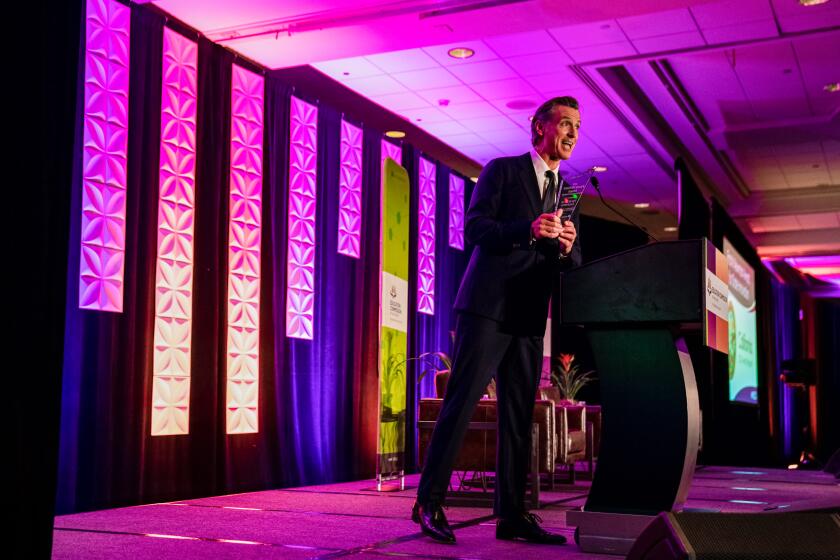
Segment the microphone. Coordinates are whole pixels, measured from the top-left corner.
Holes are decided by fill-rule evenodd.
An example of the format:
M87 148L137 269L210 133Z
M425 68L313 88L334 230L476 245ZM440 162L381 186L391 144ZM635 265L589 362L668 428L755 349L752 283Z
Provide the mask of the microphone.
M655 242L660 241L644 228L640 226L606 202L599 187L599 180L594 175L591 179L591 184L595 189L602 203L608 208L642 232Z

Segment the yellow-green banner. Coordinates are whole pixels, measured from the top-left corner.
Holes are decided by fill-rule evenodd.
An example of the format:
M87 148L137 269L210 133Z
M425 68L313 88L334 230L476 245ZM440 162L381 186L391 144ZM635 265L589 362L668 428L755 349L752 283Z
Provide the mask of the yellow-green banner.
M380 412L378 447L377 478L379 482L390 479L402 478L404 467L406 408L406 374L405 369L407 346L408 314L409 233L410 191L408 173L391 158L387 158L383 166L381 226L380 368L379 372Z

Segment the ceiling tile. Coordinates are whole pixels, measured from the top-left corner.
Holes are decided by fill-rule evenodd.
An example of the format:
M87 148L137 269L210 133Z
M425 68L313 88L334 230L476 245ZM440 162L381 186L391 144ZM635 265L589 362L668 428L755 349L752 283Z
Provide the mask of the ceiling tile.
M720 26L738 24L760 20L773 20L774 15L768 0L724 0L726 1L700 3L689 8L699 27L703 30Z
M421 123L434 123L451 121L451 118L437 108L433 107L427 107L423 108L411 109L400 111L399 114L411 122L418 125Z
M725 52L721 51L708 51L674 56L667 58L677 77L712 129L722 129L727 125L751 123L756 119L749 102ZM708 76L715 76L715 80L710 80Z
M493 61L479 62L454 66L448 68L452 73L465 83L471 85L476 83L480 83L512 78L517 77L516 73L504 62L500 60L491 60Z
M466 134L448 135L443 135L439 138L446 143L458 149L480 146L487 144L486 140L473 133L464 133Z
M812 116L807 103L795 103L799 99L805 99L805 94L797 67L797 62L790 41L765 43L736 49L733 56L734 69L750 101L753 111L759 121L773 121Z
M395 73L439 67L439 65L436 61L421 49L409 49L405 50L369 55L365 57L368 61L385 72L391 74Z
M639 53L643 54L691 48L705 45L705 41L698 31L687 32L648 38L634 39L633 44Z
M428 102L413 92L405 91L406 92L373 97L372 100L389 110L398 112L405 109L413 109L426 107L430 106Z
M561 71L568 72L567 65L574 63L565 53L557 52L547 54L545 53L510 57L506 58L506 62L520 75L525 77L550 74Z
M794 231L800 229L800 226L796 219L795 215L788 215L784 216L764 216L759 218L747 219L753 233L763 233L789 231Z
M499 114L496 116L490 116L478 118L466 119L458 119L458 121L468 129L475 132L506 131L512 130L515 131L521 130L522 127L506 116Z
M827 229L840 227L840 213L834 212L825 212L821 213L816 213L800 215L796 215L796 219L801 229Z
M506 58L521 55L529 55L537 53L547 53L560 51L560 47L550 34L545 30L538 30L527 32L490 37L483 40L501 57Z
M817 116L829 117L840 108L840 93L824 91L824 85L840 80L840 64L837 59L840 55L840 32L829 34L822 34L815 36L798 38L792 42L801 73L802 80L812 109Z
M444 68L433 68L429 69L412 71L393 74L393 78L397 80L406 87L413 91L418 91L459 85L462 83Z
M495 116L499 116L502 114L496 107L485 101L469 103L461 105L451 105L447 107L440 107L440 110L457 120Z
M428 54L439 63L445 66L455 66L489 60L493 60L498 58L494 51L490 47L482 41L479 40L475 41L464 41L442 45L431 46L423 47L422 50ZM454 58L448 55L448 51L458 47L463 47L472 49L475 54L471 57L467 59L460 59Z
M813 29L825 28L840 25L840 5L836 1L814 6L803 6L796 2L788 0L772 0L774 10L780 26L783 32L790 33L805 31Z
M481 97L468 87L464 85L442 88L438 88L419 91L417 94L433 105L443 107L451 107L463 104L481 101ZM448 100L448 105L441 105L440 100Z
M766 179L757 180L750 185L750 189L755 191L778 190L790 189L791 188L787 183L783 175L780 174Z
M688 9L683 8L674 10L659 11L652 13L636 16L620 18L618 23L628 38L632 40L686 32L697 32L697 27Z
M605 44L580 48L567 48L567 51L576 63L580 63L634 56L638 53L631 43L627 41Z
M627 37L615 20L604 20L604 21L554 28L548 30L558 43L567 50L571 48L578 48L626 41Z
M762 20L746 22L718 27L708 28L702 30L703 35L707 43L711 45L735 42L748 41L765 38L774 37L778 35L778 30L774 19L765 19Z
M383 70L372 64L363 57L354 57L312 64L316 69L339 81L344 82L361 78L380 75L384 74Z
M544 95L550 95L559 90L567 91L584 89L584 85L580 80L568 67L562 66L558 66L550 73L537 76L531 76L526 79L537 91Z
M530 84L523 79L517 78L476 84L471 87L485 99L489 100L518 97L527 98L538 98L538 93Z
M386 75L374 76L345 81L344 84L348 87L368 97L380 96L390 94L406 92L406 88L391 77Z
M465 134L469 132L464 126L452 120L437 122L418 122L417 125L433 135L438 136L461 134Z
M791 173L785 172L785 177L789 186L792 188L806 188L829 185L829 176L827 171L823 169L802 173Z

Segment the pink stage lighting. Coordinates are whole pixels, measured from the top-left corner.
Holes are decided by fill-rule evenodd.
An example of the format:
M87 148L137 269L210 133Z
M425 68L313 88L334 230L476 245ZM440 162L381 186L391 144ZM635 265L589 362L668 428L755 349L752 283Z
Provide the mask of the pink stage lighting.
M88 0L86 16L85 90L84 95L82 185L82 209L79 308L122 313L123 303L127 162L130 22L130 8L114 0Z
M260 262L264 94L264 77L234 65L232 75L231 110L229 251L228 269L226 426L228 434L258 433L259 367Z
M286 332L288 337L312 340L314 332L314 288L316 237L317 136L317 107L292 96L290 115L289 201L288 220L287 291Z
M341 130L339 192L338 253L358 259L360 255L360 240L362 216L362 142L363 134L362 130L342 119Z
M463 251L464 248L464 179L451 173L449 179L449 246Z
M419 216L418 237L418 260L417 299L418 312L434 316L435 260L435 219L436 205L435 201L436 175L436 165L424 158L419 159L419 199L418 212Z
M797 269L804 274L808 274L814 277L833 284L840 287L840 255L825 255L818 256L791 257L784 259L790 266Z
M163 39L160 157L154 337L153 382L151 436L189 433L189 415L192 301L193 286L194 221L196 151L197 77L197 44L169 29L165 29Z

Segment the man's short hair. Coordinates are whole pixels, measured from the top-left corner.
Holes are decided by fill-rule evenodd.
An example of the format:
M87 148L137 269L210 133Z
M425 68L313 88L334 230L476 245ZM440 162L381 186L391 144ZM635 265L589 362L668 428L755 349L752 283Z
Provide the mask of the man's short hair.
M540 137L537 132L536 125L537 121L545 124L548 120L551 113L556 106L563 106L572 108L578 110L580 106L576 98L569 96L560 96L545 101L535 112L531 121L531 142L534 147L537 143Z

